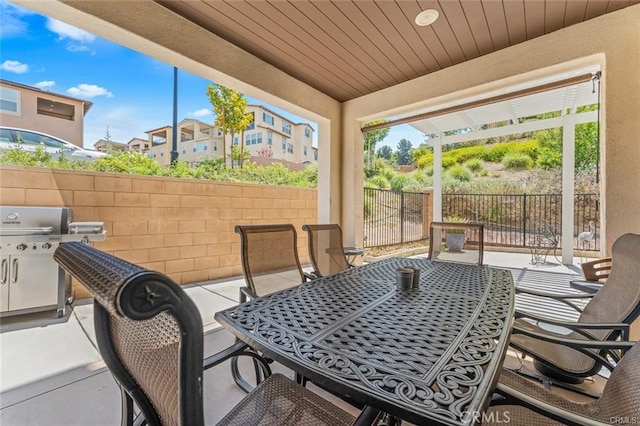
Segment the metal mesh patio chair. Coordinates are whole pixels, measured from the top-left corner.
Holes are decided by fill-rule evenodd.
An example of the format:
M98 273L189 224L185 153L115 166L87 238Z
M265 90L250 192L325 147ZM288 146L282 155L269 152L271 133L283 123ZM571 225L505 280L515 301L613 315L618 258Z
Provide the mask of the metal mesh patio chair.
M314 277L318 277L331 275L349 268L351 266L347 259L343 249L342 232L341 227L337 224L306 224L301 227L308 235L308 248L309 254L314 270Z
M432 260L482 265L483 261L484 243L484 224L474 223L450 222L432 222L430 228L429 251L428 258Z
M247 286L240 289L240 302L245 302L247 297L253 298L298 285L306 281L306 277L302 270L297 251L297 234L293 225L289 224L277 224L273 225L236 225L235 232L241 236L241 259L244 276Z
M199 426L204 424L202 385L203 371L233 356L246 355L259 360L255 352L247 352L245 343L237 343L223 351L203 360L203 327L197 307L178 285L165 275L139 267L84 244L72 242L59 245L54 256L57 262L89 291L94 298L94 322L98 347L107 366L121 389L122 399L122 425L142 424ZM264 373L269 376L218 423L222 425L295 424L353 424L354 417L280 374L271 375L267 363L261 363ZM134 404L141 414L134 419Z
M612 248L612 268L606 284L596 294L551 294L518 288L517 293L541 296L562 302L581 313L577 322L563 322L516 310L516 321L510 343L513 347L533 357L536 369L548 377L567 383L581 383L583 379L596 373L603 367L607 367L606 359L607 353L598 349L589 349L601 358L589 356L579 350L581 340L587 346L592 341L628 340L630 325L640 314L640 235L626 233L617 239ZM570 329L571 334L561 335L545 330L532 322L540 322ZM582 310L570 300L578 298L592 298Z
M511 425L584 425L608 425L614 423L630 423L640 419L640 343L624 342L597 342L596 345L605 345L610 349L618 347L629 349L616 366L606 384L601 395L598 399L585 403L572 401L504 368L501 374L495 390L507 398L499 404L489 407L484 416L484 424L507 423Z

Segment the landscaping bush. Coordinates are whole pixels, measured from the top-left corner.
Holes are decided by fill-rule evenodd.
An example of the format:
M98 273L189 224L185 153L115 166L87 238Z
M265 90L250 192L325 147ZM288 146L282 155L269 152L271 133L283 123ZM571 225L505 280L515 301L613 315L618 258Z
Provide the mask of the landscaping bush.
M513 154L505 155L501 163L508 169L514 169L531 168L533 164L533 160L528 156L524 154Z
M397 191L403 191L404 187L408 183L410 179L407 175L399 174L398 174L391 179L390 184L392 190Z
M478 172L482 169L483 165L483 164L482 160L476 158L468 160L465 164L465 167L469 169L470 171L474 172Z
M376 188L385 189L389 188L389 182L385 177L380 175L377 175L367 180L366 183Z
M449 175L454 179L458 181L462 181L465 182L470 181L472 177L472 173L465 167L461 165L456 165L449 170Z

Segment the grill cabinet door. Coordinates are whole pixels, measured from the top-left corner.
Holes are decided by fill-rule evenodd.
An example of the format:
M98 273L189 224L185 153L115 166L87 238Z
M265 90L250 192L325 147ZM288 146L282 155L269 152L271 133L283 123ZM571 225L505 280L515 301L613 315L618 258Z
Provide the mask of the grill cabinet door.
M18 254L10 257L9 270L9 311L54 305L57 305L58 280L58 265L55 261L50 253L31 253L27 254Z
M8 311L9 307L9 274L10 256L1 256L0 259L0 312Z

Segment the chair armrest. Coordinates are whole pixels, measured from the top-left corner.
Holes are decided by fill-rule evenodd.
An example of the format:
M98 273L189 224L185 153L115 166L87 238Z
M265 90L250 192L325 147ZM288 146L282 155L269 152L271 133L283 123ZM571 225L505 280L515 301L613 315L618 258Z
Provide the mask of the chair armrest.
M258 296L246 286L241 286L239 289L240 295L239 299L239 303L243 303L247 301L248 300L257 298Z
M303 272L304 276L309 280L313 280L321 277L321 275L316 273L317 272Z
M515 319L526 318L552 325L564 327L573 330L591 340L598 340L596 337L583 330L619 330L623 340L628 340L630 325L625 323L590 323L570 322L560 321L533 314L531 313L519 311L515 311Z
M516 287L516 294L520 293L532 295L542 297L547 297L560 300L561 299L578 299L591 298L594 296L591 294L571 294L573 293L565 294L558 294L542 292L528 289L524 289L520 287Z
M597 293L603 286L603 282L596 281L576 280L572 280L570 283L570 287L575 289L586 293L593 294Z
M590 293L572 294L557 294L535 291L537 290L532 290L524 289L516 287L516 294L523 294L540 297L544 297L552 299L565 304L573 309L579 313L582 313L582 308L578 306L571 301L574 299L586 299L591 298L595 295Z
M526 329L516 326L512 327L512 334L523 334L536 339L562 345L567 346L588 356L611 371L615 366L610 364L606 357L610 356L617 362L626 351L630 349L636 342L608 340L603 341L599 340L586 340L572 339L545 334ZM588 349L599 349L603 354L594 352ZM616 353L615 350L621 350L621 354Z

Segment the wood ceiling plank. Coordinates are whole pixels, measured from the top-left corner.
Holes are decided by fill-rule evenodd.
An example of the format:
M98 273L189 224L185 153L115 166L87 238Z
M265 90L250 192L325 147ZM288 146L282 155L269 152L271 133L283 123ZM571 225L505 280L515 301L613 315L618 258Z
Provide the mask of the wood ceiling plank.
M441 69L438 63L426 44L422 41L417 32L418 26L414 23L415 15L412 20L402 11L402 2L377 2L376 4L384 15L388 18L392 25L396 28L402 29L403 33L397 35L405 41L407 48L402 55L413 55L420 61L418 66L427 71L419 73L422 75ZM412 31L408 28L412 28L416 31Z
M544 28L545 34L561 29L563 27L565 14L566 4L566 0L547 0L545 8L544 24Z
M541 0L536 0L534 1L528 1L524 2L525 12L526 31L527 41L545 34L545 29L544 25L545 19L545 2Z
M280 38L288 40L291 44L295 45L298 51L313 52L314 63L320 66L317 71L331 68L335 74L340 74L343 81L347 81L352 87L364 93L381 88L377 84L370 80L368 76L360 72L361 67L353 66L354 61L345 60L346 50L336 51L339 46L322 31L313 31L318 28L314 21L301 13L287 2L273 2L261 1L251 3L261 14L271 22L279 24L276 29ZM329 47L326 42L330 42Z
M566 5L565 20L564 25L567 26L573 25L582 21L583 23L587 5L586 1L568 1Z
M467 60L477 57L480 55L474 36L469 25L463 9L459 1L440 1L444 16L448 22L458 43L463 51L464 55Z
M640 0L609 0L606 11L608 13L624 8L631 5L640 3Z
M526 41L527 38L526 33L526 26L524 4L524 0L503 0L503 4L509 35L510 44L513 45Z
M440 12L440 16L433 24L428 27L433 30L435 35L446 49L447 53L453 64L463 63L466 59L464 53L458 42L452 29L447 19L439 2L434 0L419 0L418 3L422 10L435 9Z
M372 81L375 81L373 75L381 86L385 87L398 83L394 76L384 67L382 67L372 56L350 37L349 33L343 29L344 27L338 24L343 20L330 18L327 14L327 10L335 10L334 17L346 20L346 17L338 10L328 3L322 9L318 9L313 2L302 1L290 3L302 13L308 16L314 16L315 22L326 34L334 39L336 45L336 49L341 49L345 52L344 56L346 60L352 60L366 68L360 71L371 76Z
M380 30L370 21L368 16L362 11L357 2L353 1L331 1L351 22L351 25L369 40L369 45L373 47L370 53L377 58L381 58L386 57L392 65L392 69L396 69L399 72L395 76L401 81L406 81L415 75L415 71L395 49Z
M426 74L424 65L419 57L411 47L403 35L405 27L398 27L391 21L389 16L384 13L376 2L368 1L370 0L360 1L354 1L358 7L366 16L371 26L376 28L388 43L389 49L393 49L396 53L408 66L407 71L413 71L407 77L411 79Z
M393 77L393 82L389 81L389 85L393 85L405 80L406 77L399 75L400 71L389 57L387 57L371 39L352 23L353 16L348 15L333 2L321 2L322 11L327 17L331 21L337 26L346 34L348 43L354 43L357 49L353 48L351 50L359 55L364 54L370 57L374 62L373 66L379 68L381 73L387 73Z
M417 14L423 10L415 0L413 1L403 1L399 3L400 7L407 18L413 25L418 36L427 47L432 54L440 69L453 65L453 63L442 43L433 30L432 26L422 27L418 27L415 23L415 18Z
M609 0L588 0L585 15L585 20L591 19L606 13Z
M493 45L496 50L505 48L511 45L509 38L509 34L506 21L504 8L502 2L493 0L484 0L482 2L490 32Z
M461 3L466 19L473 34L479 53L483 55L493 52L495 49L489 29L489 27L483 6L483 3L476 0L462 0Z
M208 4L214 9L215 13L208 12L215 25L210 30L218 35L219 25L226 26L228 30L236 33L233 43L271 64L275 64L278 68L316 88L321 88L325 92L330 91L330 96L343 98L354 95L360 96L363 92L352 87L344 81L339 73L335 73L333 69L327 69L321 64L316 63L312 52L300 50L288 40L280 37L274 23L263 20L260 22L255 9L249 8L242 2L233 2L213 1Z

